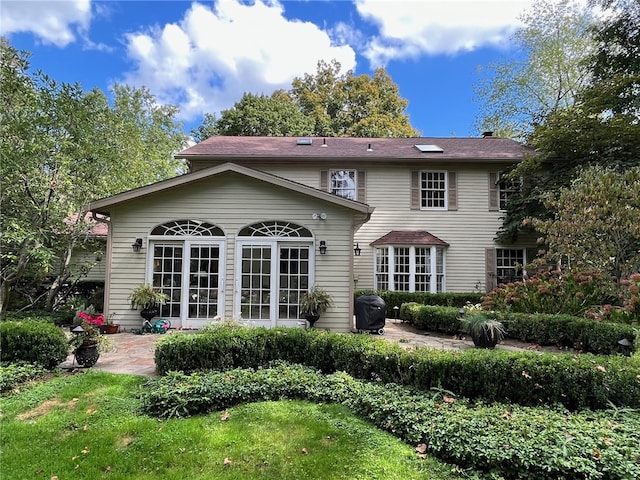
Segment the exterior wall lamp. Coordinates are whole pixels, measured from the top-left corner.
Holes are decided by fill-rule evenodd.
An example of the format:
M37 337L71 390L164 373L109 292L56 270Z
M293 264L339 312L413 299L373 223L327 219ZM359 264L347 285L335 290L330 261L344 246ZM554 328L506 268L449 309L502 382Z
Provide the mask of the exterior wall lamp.
M322 255L326 254L327 248L327 246L326 241L322 240L321 239L319 246L319 250L321 255Z
M137 253L141 251L143 241L142 238L136 238L136 239L132 245L131 245L133 253Z
M354 255L356 256L360 256L361 254L361 248L360 248L358 243L356 243L354 247Z

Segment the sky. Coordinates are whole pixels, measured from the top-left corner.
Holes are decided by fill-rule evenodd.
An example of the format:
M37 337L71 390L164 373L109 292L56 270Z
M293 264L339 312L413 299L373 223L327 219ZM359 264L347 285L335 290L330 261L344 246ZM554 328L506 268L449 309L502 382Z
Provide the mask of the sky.
M474 89L483 79L478 69L518 57L511 35L522 27L521 14L530 8L533 0L298 0L129 1L65 0L0 0L0 34L8 38L15 48L29 51L32 70L41 70L57 81L81 84L84 90L98 88L106 92L115 83L148 88L158 101L179 106L178 118L187 133L201 124L204 113L219 114L221 110L232 108L246 93L270 95L275 89L289 89L294 78L315 73L318 61L338 60L344 71L351 70L356 75L372 75L376 68L383 67L398 87L400 96L408 101L407 112L411 125L425 137L478 136L475 125L479 107Z

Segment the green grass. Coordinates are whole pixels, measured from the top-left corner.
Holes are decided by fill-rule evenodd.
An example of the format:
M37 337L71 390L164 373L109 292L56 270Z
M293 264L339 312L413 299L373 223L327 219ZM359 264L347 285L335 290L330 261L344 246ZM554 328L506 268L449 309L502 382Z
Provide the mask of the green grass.
M241 405L228 410L228 418L223 420L221 412L209 415L161 421L139 414L137 396L146 378L89 371L75 376L62 376L31 386L16 394L0 398L0 475L3 480L46 479L56 476L61 479L190 479L292 479L453 479L462 477L452 473L452 467L430 458L419 458L412 447L358 419L345 407L294 401L266 402Z

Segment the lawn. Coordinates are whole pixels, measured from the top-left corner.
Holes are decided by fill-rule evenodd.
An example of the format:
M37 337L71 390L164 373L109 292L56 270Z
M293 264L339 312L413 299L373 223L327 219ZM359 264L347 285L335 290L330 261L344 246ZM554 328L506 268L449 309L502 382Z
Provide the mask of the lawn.
M160 421L138 413L139 402L136 396L147 378L94 371L57 377L25 387L22 391L0 398L0 419L1 471L3 480L42 479L167 479L323 479L448 479L469 478L453 472L452 467L428 457L422 458L409 446L357 418L346 407L297 401L262 402L240 405L225 411L183 419Z

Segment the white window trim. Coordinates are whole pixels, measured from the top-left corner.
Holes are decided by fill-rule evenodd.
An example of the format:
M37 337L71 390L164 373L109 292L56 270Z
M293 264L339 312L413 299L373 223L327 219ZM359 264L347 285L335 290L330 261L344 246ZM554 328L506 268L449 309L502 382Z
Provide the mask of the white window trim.
M341 197L353 200L357 200L358 196L358 171L354 169L329 169L328 176L328 191L331 193ZM333 192L333 174L336 172L349 172L349 175L353 174L353 180L354 184L353 189L353 198L349 197ZM344 191L351 191L351 189L341 189Z
M449 180L448 171L444 170L420 170L419 173L418 185L419 197L420 210L425 211L444 211L448 210ZM444 178L445 187L444 188L444 207L430 207L422 205L423 191L428 191L428 189L422 189L423 173L439 173L443 174Z
M415 253L416 247L421 248L427 248L431 249L430 257L431 275L429 293L439 293L437 289L437 248L443 249L442 266L443 270L442 289L442 293L446 292L446 251L443 246L435 245L385 245L374 248L374 263L373 267L374 271L374 288L378 291L378 273L376 270L377 249L387 249L388 253L388 274L387 272L389 291L396 291L394 278L395 274L395 248L409 248L409 264L410 268L409 277L409 288L408 292L412 293L415 292L415 277L416 273L415 268Z
M497 192L498 212L506 212L506 208L504 208L501 204L502 193L504 192L513 193L517 193L517 191L513 189L509 189L503 188L503 184L502 179L505 174L504 170L497 172ZM522 188L523 181L523 177L519 177L519 188ZM509 200L508 201L509 196L508 195L505 203L505 207Z
M244 236L236 238L234 255L235 263L233 302L233 318L241 319L241 292L242 288L241 284L242 276L242 251L243 247L248 246L269 247L271 250L271 260L278 259L278 248L280 244L287 243L309 247L309 286L314 285L315 281L315 252L317 248L315 239L310 237L263 237L259 236L249 237ZM270 302L270 308L271 316L269 320L260 322L251 320L256 326L275 327L277 319L278 295L271 295ZM272 266L270 274L270 282L272 289L278 282L279 269Z
M226 239L221 237L185 236L175 236L149 235L147 243L147 267L145 277L145 283L152 284L153 276L154 248L156 244L171 244L183 246L183 262L181 274L183 280L181 297L179 325L171 325L176 327L181 325L187 327L201 327L213 319L191 319L188 315L188 284L183 281L188 278L190 262L190 248L192 245L203 246L218 246L220 254L218 261L219 261L217 315L223 315L225 303Z
M527 253L526 248L501 247L500 247L496 247L496 251L495 255L496 259L495 264L495 274L497 278L502 278L498 274L498 268L513 268L511 267L498 267L498 255L500 251L513 250L522 252L522 260L523 258L522 267L522 276L526 275L526 271L524 267L527 263L527 256L526 258ZM516 271L514 266L514 273L517 273L517 269Z

